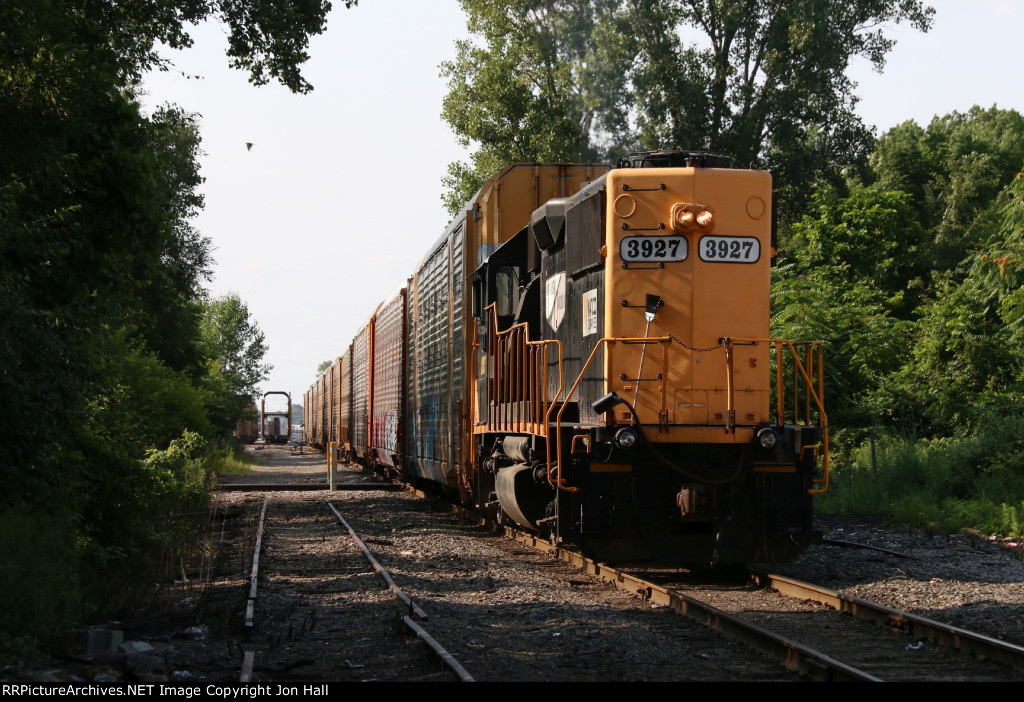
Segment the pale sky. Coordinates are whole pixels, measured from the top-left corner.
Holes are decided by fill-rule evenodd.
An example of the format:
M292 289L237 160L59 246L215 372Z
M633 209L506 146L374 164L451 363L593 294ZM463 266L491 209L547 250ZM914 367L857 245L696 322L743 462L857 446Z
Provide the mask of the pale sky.
M262 390L285 390L300 404L320 362L340 356L376 305L400 287L449 221L440 199L447 163L468 157L439 115L447 83L439 76L439 64L454 57L454 40L466 37L464 17L456 0L363 0L349 11L336 1L325 34L313 39L303 73L316 89L309 95L294 95L276 84L255 88L242 72L227 69L226 36L218 25L205 25L194 33L195 47L173 55L176 71L150 75L145 82L148 108L170 101L201 116L205 210L194 223L214 243L216 264L211 294L238 293L266 336L273 370ZM933 29L925 35L901 25L888 32L898 41L881 76L857 59L849 74L858 83L859 115L880 132L912 118L924 127L935 116L977 105L1024 111L1024 83L1019 76L1019 47L1024 31L1024 0L931 0L937 11Z

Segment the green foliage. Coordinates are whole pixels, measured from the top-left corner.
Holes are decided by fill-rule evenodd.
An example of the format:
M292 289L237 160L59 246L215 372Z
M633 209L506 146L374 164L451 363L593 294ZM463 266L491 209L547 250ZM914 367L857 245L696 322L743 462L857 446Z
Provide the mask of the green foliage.
M236 395L251 397L257 394L258 385L266 379L272 366L264 361L268 349L265 343L265 336L255 321L250 318L248 307L234 292L221 297L206 301L203 306L204 315L201 325L201 335L206 348L206 356L214 361L230 392Z
M1007 201L1003 191L1024 163L1024 118L1014 110L985 109L975 106L966 113L955 112L935 118L925 130L912 122L899 125L882 136L871 159L872 175L877 188L901 190L909 194L918 211L918 220L931 234L934 244L932 266L938 270L951 270L961 262L968 251L987 242L1000 225L1002 211Z
M1002 224L988 237L980 251L972 252L955 271L945 272L935 285L933 296L919 307L911 361L892 378L894 413L925 433L964 434L987 422L993 412L1004 412L1024 402L1024 336L1021 331L1024 320L1024 271L1020 268L1024 255L1024 215L1021 204L1024 182L1018 175L1007 190L992 198L1001 203ZM987 209L995 203L977 209Z
M224 296L203 302L200 325L201 345L208 360L203 385L211 397L208 406L211 421L223 437L231 435L243 417L253 407L253 399L258 391L258 384L266 380L272 367L263 360L268 350L263 333L250 317L247 305L234 292Z
M1019 414L997 421L975 436L922 441L910 435L881 435L876 446L877 480L871 466L870 446L866 440L851 452L849 461L833 470L831 488L819 505L826 511L836 513L883 513L902 523L951 532L970 529L984 533L1018 537L1024 536L1024 443L1021 438L1024 427L1024 415Z
M219 21L227 27L229 65L249 72L251 82L259 86L275 79L295 92L309 92L313 87L301 76L300 67L308 58L306 51L310 37L323 33L331 3L326 0L304 0L300 2L280 2L273 0L146 0L142 2L92 2L88 0L33 0L32 5L42 4L55 13L62 13L99 34L103 43L97 44L115 56L121 82L129 82L150 69L167 69L167 62L157 54L156 45L161 42L173 48L187 48L193 44L187 26L207 20ZM31 10L22 8L19 4L11 10L19 24L24 16L31 18ZM358 0L344 0L346 8L354 6Z
M904 21L921 30L929 29L933 12L919 0L800 0L795 2L740 0L646 0L625 4L607 0L577 2L541 0L462 0L473 40L459 41L457 59L441 67L450 84L443 114L463 144L479 145L470 164L452 164L444 184L453 190L444 199L453 215L486 175L511 161L582 160L618 155L626 148L702 148L731 154L742 164L758 161L777 173L784 215L794 218L818 179L839 183L843 167L862 164L873 139L853 111L855 95L845 72L851 56L863 56L880 69L894 42L878 27ZM700 42L686 44L682 36L701 35Z
M853 186L844 198L831 188L819 189L805 217L794 225L787 243L786 258L799 263L779 268L774 310L782 334L805 330L832 343L827 351L832 378L839 385L829 390L833 405L842 407L836 418L855 422L884 421L918 433L947 435L967 432L977 421L978 407L1011 405L1017 399L1023 369L1017 330L1024 311L1020 304L1020 239L1019 184L1003 189L1024 159L1021 132L1024 121L1016 112L976 109L935 119L926 131L909 122L884 135L871 161L876 171L869 187ZM873 349L872 359L856 352L867 346ZM950 265L953 241L959 255ZM796 324L807 317L816 323Z
M668 145L699 147L733 155L741 165L759 161L776 174L784 219L793 218L819 178L836 182L843 167L861 163L871 145L871 135L852 110L856 100L846 70L851 57L860 55L881 70L894 41L883 33L881 25L905 22L927 32L934 11L918 0L887 0L768 2L748 0L649 0L637 4L629 22L638 40L633 78L642 146L655 149ZM702 36L702 42L686 46L675 28L681 24Z
M822 266L802 275L794 274L794 265L776 268L777 281L773 286L772 334L780 338L825 340L825 376L830 422L833 426L859 425L871 421L874 414L870 398L877 390L879 379L898 369L908 353L906 340L910 324L893 316L890 311L901 295L891 296L868 281L851 279L849 267L838 265Z
M787 258L797 261L801 272L813 272L823 266L832 267L832 273L842 272L843 278L833 280L847 284L860 282L876 289L898 307L895 312L901 318L907 318L915 305L905 301L907 290L923 288L923 278L928 277L929 249L926 231L917 220L910 196L903 192L872 189L854 188L848 197L840 198L832 189L819 189L803 219L793 225L793 235L787 253Z
M98 358L93 359L93 368L101 374L102 384L85 403L93 433L103 440L117 441L119 437L131 437L137 447L132 456L137 458L146 447L165 446L185 428L207 435L212 431L206 409L211 399L208 392L192 383L188 375L168 368L154 353L145 349L141 341L126 339L123 331L107 339Z
M128 571L145 573L153 547L174 538L171 514L192 508L205 497L204 440L230 430L247 393L265 372L263 337L238 299L207 303L201 285L210 278L210 243L188 223L202 206L197 117L172 106L144 116L135 97L139 78L148 68L164 67L154 51L157 41L181 48L190 44L186 23L217 17L229 25L230 62L249 71L255 84L274 78L300 93L312 89L299 72L309 37L320 32L330 4L324 1L150 0L111 3L88 0L11 0L0 5L0 391L11 417L29 420L0 436L0 476L7 488L0 500L0 595L10 606L0 618L0 655L26 651L59 626L91 614L85 603L117 602L108 595Z
M443 183L452 191L443 197L451 214L457 212L489 174L512 162L595 161L605 158L625 138L627 120L622 23L616 0L590 0L583 2L563 0L461 0L470 33L478 39L458 41L456 60L442 64L441 75L449 80L449 92L445 99L442 113L463 145L478 145L471 164L453 163Z
M251 472L251 466L257 462L253 457L245 452L244 447L234 440L225 441L220 439L216 446L212 446L207 452L204 462L204 468L208 476L227 474L245 474Z
M970 427L975 405L983 394L1000 392L1009 388L1019 371L1019 353L1008 345L1008 333L994 309L995 299L968 281L959 285L946 280L936 288L935 298L922 308L920 318L915 327L911 359L891 380L893 413L908 425L922 432L948 434L962 433Z
M1024 118L1012 111L974 109L937 118L925 130L908 121L882 137L872 157L867 186L850 185L844 197L837 188L819 188L806 215L793 225L773 296L774 331L777 335L826 339L827 393L833 429L881 423L907 434L894 444L880 443L879 484L867 478L865 449L834 442L837 483L823 503L833 509L886 512L920 525L1019 533L1019 505L1024 492L1024 462L1019 442L1024 405L1024 280L1020 266L1024 256L1024 181L1016 174L1024 160Z
M141 513L166 513L183 505L199 504L201 499L205 497L205 472L199 459L201 454L207 443L199 434L186 430L182 434L180 438L172 440L166 450L150 449L142 465L145 477L152 487L147 492L151 503L141 502L137 505Z

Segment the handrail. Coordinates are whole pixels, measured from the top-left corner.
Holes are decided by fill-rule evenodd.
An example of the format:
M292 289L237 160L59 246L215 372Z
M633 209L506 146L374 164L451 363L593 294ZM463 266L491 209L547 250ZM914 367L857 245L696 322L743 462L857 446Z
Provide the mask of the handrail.
M493 355L494 367L488 378L488 406L484 409L485 431L528 433L544 436L546 444L546 469L549 483L561 491L575 492L579 489L569 485L562 469L563 438L561 430L551 437L553 413L555 426L561 427L563 415L600 350L607 347L610 361L616 343L661 344L663 348L662 377L667 377L672 336L656 337L605 337L598 340L569 390L563 395L565 384L562 345L558 340L529 341L527 323L514 324L505 330L498 330L496 303L485 308L490 314L488 355ZM827 491L829 484L829 444L827 416L824 407L822 341L799 342L770 338L725 338L720 341L725 353L727 398L726 432L736 431L735 415L732 348L734 344L772 344L776 354L776 417L779 425L785 425L784 349L788 347L794 366L793 423L810 423L812 408L816 409L822 433L822 477L812 481L821 488L810 488L809 495ZM554 398L548 398L550 346L556 349L559 381ZM667 428L667 383L661 383L662 402L657 424L661 428ZM804 398L800 401L800 378L802 377ZM525 411L515 404L521 401L529 407ZM479 368L475 367L473 377L478 378ZM539 416L543 407L543 425ZM480 344L473 342L474 351Z
M511 326L505 330L497 330L496 302L484 308L491 313L488 353L494 356L494 371L488 379L488 400L493 400L498 416L492 416L490 405L485 410L485 425L488 431L500 431L546 435L542 422L542 413L549 404L548 391L550 347L557 346L559 385L555 400L559 397L564 387L564 373L561 343L556 340L530 341L528 337L528 323L522 322ZM518 407L508 416L501 415L502 405L512 403L514 397L529 403L528 411L520 411ZM547 418L546 412L543 417L545 423Z
M598 351L603 345L617 342L630 343L659 343L670 344L672 337L628 337L624 338L604 337L598 341L581 370L575 382L567 393L556 416L556 423L561 427L561 418L567 406L569 400L581 383L586 371L592 363ZM545 422L547 426L547 432L546 436L548 448L547 462L548 480L559 489L568 492L577 492L579 489L568 485L563 481L561 460L557 465L557 477L552 480L552 472L550 444L550 415L554 405L551 405L545 416ZM562 457L562 432L559 431L556 438L556 455ZM663 417L666 410L666 391L663 389L662 393ZM663 384L663 388L667 385Z
M547 466L547 476L550 483L567 490L575 492L578 488L572 488L563 484L560 477L556 481L552 475L550 423L551 412L559 402L564 388L564 368L561 342L557 340L528 341L524 343L535 348L535 362L539 351L544 369L542 378L534 378L541 389L542 403L539 407L544 407L543 435L545 439ZM494 356L494 371L488 379L488 402L497 395L500 401L501 373L503 367L502 348L498 341L500 336L509 336L513 330L520 327L528 329L528 325L521 323L501 332L497 328L496 302L485 307L484 312L490 311L491 323L488 330L488 353ZM548 382L547 370L549 359L549 348L552 344L557 349L559 387L549 403L547 394ZM485 430L501 430L492 417L490 407L485 407ZM479 349L479 344L474 342L473 347L475 351ZM473 378L477 378L478 370L474 370Z
M736 338L723 340L726 355L727 409L726 431L735 431L731 348L734 343L752 344L769 342L775 346L777 357L777 419L780 426L785 424L785 404L783 398L781 351L784 345L790 349L796 371L804 378L807 397L805 418L809 423L811 400L818 410L823 439L821 455L823 468L823 478L813 480L814 485L823 485L820 489L810 489L808 494L820 494L829 488L829 459L828 424L823 402L823 365L821 341L797 342L797 346L805 347L805 358L810 356L813 364L813 349L818 348L817 361L818 376L817 391L811 376L800 359L792 342L782 339L756 339ZM667 372L667 349L673 337L604 337L598 341L561 404L555 419L559 427L564 412L601 346L617 343L658 343L666 345L665 362ZM551 454L550 419L552 405L544 417L548 428L546 435L548 447L547 465L549 482L564 491L574 492L579 489L567 485L563 479L560 461L553 471ZM659 417L659 426L665 422L666 384L662 385L662 412ZM556 436L556 456L562 457L562 432ZM800 423L799 403L794 403L794 423Z
M784 339L733 339L733 343L768 343L775 346L776 356L776 418L780 426L785 424L785 408L783 394L785 390L783 376L782 350L785 345L789 350L794 364L793 401L793 424L800 424L799 378L804 380L804 403L805 408L804 421L810 423L812 402L818 413L818 422L822 432L822 477L812 480L813 484L822 486L818 489L812 488L808 490L809 494L820 494L828 490L829 484L829 444L827 415L824 408L824 388L823 341L810 341L794 343ZM804 363L802 363L796 349L797 345L804 350ZM817 385L813 379L813 370L817 369ZM815 359L814 350L818 351Z

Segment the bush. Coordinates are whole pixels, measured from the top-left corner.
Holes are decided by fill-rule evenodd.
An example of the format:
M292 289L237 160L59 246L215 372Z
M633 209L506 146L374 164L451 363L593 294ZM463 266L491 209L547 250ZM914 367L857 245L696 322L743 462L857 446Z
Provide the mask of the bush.
M80 555L68 534L74 531L71 525L63 524L51 514L32 513L26 507L13 507L0 512L0 597L4 604L0 611L0 663L6 664L41 657L40 644L60 632L69 621L75 621L89 612L82 599L79 578Z
M883 434L877 438L875 450L877 473L872 470L870 441L864 438L853 448L840 449L832 470L830 489L817 504L823 512L846 514L886 514L901 523L953 532L971 528L983 533L1017 537L1022 535L1024 519L1024 453L1018 444L1022 435L1017 427L1021 417L1005 417L989 426L988 431L975 435L956 438L924 439L898 434Z
M185 429L180 438L172 440L166 450L151 449L142 464L149 483L149 495L140 495L143 506L148 502L153 513L167 513L193 507L204 501L207 495L205 481L206 476L200 454L206 447L206 439L194 432Z
M256 463L255 459L245 452L244 448L235 438L220 440L217 446L210 449L204 466L210 477L223 474L244 474L250 472L250 466Z

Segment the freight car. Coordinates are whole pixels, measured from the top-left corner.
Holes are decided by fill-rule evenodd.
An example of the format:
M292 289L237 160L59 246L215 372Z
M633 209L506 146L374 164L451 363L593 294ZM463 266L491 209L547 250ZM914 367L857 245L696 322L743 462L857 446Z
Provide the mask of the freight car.
M490 179L426 254L403 287L377 308L343 357L306 393L305 404L320 423L306 426L308 443L348 442L353 458L412 482L434 484L498 522L514 522L557 542L574 543L601 560L724 563L786 560L813 540L811 495L828 487L828 442L820 342L792 343L769 336L770 268L775 249L772 183L767 171L733 169L728 157L702 152L667 151L630 154L615 167L577 164L514 164Z
M259 437L260 429L260 414L259 407L253 403L251 397L240 398L240 401L246 403L247 407L243 412L237 424L233 435L239 440L246 443L255 443Z

